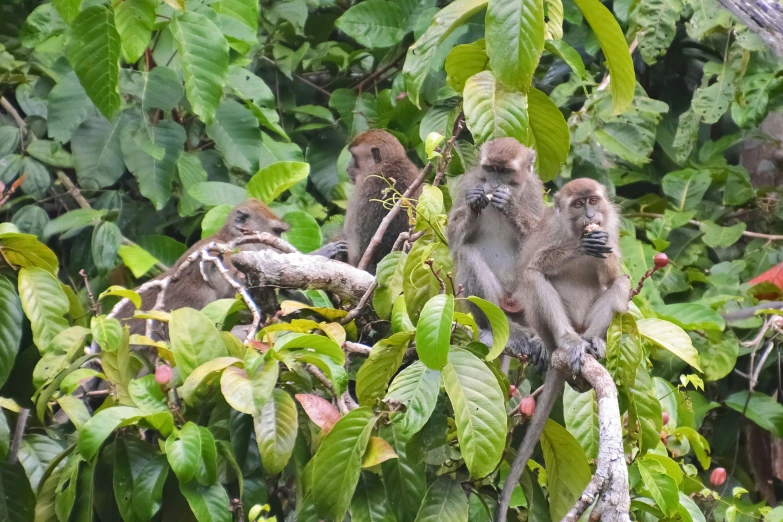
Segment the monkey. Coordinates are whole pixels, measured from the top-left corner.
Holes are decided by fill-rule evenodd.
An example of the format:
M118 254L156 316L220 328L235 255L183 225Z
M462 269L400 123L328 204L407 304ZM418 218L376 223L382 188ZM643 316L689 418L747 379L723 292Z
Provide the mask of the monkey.
M449 217L447 235L455 267L455 284L461 285L466 296L476 296L500 306L509 315L511 334L507 349L516 354L526 354L537 367L542 363L540 343L524 325L524 317L520 315L519 303L512 295L517 285L516 275L519 252L529 236L536 227L544 211L543 184L534 170L536 153L513 138L500 138L486 142L481 148L479 164L464 175L459 185ZM480 330L480 340L486 343L489 332L489 321L477 307L469 305Z
M567 183L554 198L554 205L546 211L539 227L534 230L520 255L520 286L517 291L525 289L524 312L528 322L541 339L549 357L558 348L567 350L572 372L579 376L585 352L599 359L604 357L606 332L615 314L627 312L631 281L622 269L619 244L619 215L601 184L588 178L580 178ZM511 494L540 437L552 407L566 380L561 373L550 369L545 379L543 392L504 486L499 503L497 521L505 522Z
M354 266L358 266L375 233L388 213L388 208L384 206L383 200L389 198L386 194L391 185L401 194L407 190L418 176L419 170L406 155L405 150L397 138L387 131L379 129L370 129L356 136L348 147L351 157L347 170L350 181L356 186L348 202L344 225L344 235L348 244L348 263ZM408 231L409 225L407 216L401 212L395 218L386 231L380 243L374 251L366 270L374 274L378 262L391 251L400 233ZM409 197L414 198L420 194L419 188Z
M211 242L225 243L246 235L266 232L279 237L290 228L288 224L281 220L261 201L251 198L235 206L229 214L223 227L214 234L195 243L182 255L168 271L154 278L160 280L176 272L189 256L201 250ZM162 311L169 311L184 307L199 309L216 300L234 297L236 290L218 272L217 268L210 263L205 263L206 281L201 272L200 263L196 261L186 268L176 281L172 280L166 290ZM325 246L311 254L332 258L347 249L345 241L339 241ZM158 288L152 288L143 293L141 310L151 310L155 305L158 294ZM119 319L125 319L133 316L133 307L128 301L112 315ZM132 321L131 326L131 334L142 334L146 331L144 321ZM224 263L233 278L237 279L238 273L231 264L230 256L226 256ZM259 250L268 247L255 243L239 246L240 250Z

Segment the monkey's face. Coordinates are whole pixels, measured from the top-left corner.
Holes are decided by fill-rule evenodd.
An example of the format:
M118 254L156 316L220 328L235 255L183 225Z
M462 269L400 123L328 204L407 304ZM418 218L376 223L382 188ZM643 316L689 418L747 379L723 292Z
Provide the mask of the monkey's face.
M569 199L568 204L568 212L570 220L573 224L574 230L581 231L588 225L592 224L599 225L603 225L604 219L605 202L603 196L597 193L591 193L584 195L577 195Z
M234 221L234 226L238 236L267 232L279 237L289 229L289 225L280 220L268 216L264 214L258 214L248 213L238 209Z
M352 183L356 183L368 175L375 172L383 160L381 153L380 148L367 143L361 143L350 148L351 156L347 169L348 176Z
M500 186L517 187L523 185L529 175L533 174L533 168L532 164L521 165L521 161L515 160L509 163L487 162L482 163L479 180L483 185L485 192L490 193Z

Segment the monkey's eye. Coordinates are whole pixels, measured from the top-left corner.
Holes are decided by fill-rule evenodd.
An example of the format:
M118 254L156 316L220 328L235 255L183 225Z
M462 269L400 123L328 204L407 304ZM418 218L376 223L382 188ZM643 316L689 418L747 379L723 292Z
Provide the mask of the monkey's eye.
M495 167L491 165L484 165L483 168L485 171L490 172L495 172Z
M514 169L506 167L507 168L501 168L500 170L502 174L510 175L513 174L514 170Z
M583 203L581 200L576 200L573 204L574 207L577 208L582 208L584 204Z
M589 203L592 205L594 205L598 203L598 198L596 197L592 197L589 199Z
M272 230L275 235L281 235L285 232L287 231L288 227L284 225L273 226Z

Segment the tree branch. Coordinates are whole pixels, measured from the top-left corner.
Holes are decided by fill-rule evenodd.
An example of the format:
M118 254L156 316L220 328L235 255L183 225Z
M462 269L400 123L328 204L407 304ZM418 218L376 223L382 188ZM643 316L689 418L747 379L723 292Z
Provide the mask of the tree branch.
M783 235L773 235L747 231L743 231L741 235L748 237L766 239L770 241L779 241L783 240ZM644 212L630 213L625 217L659 218L664 218L663 214ZM688 223L700 228L703 224L696 220L689 220Z

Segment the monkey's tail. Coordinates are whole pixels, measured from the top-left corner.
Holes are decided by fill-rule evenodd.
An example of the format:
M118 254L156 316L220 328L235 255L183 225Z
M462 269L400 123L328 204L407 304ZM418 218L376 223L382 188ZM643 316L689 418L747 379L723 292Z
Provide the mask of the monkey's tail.
M550 412L560 391L564 385L565 380L557 370L551 368L546 376L541 396L531 420L531 423L519 448L515 459L512 464L509 474L506 479L500 498L497 514L496 522L506 522L510 502L513 490L520 480L522 473L540 438Z

